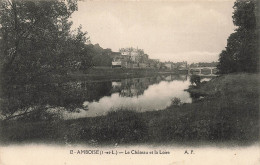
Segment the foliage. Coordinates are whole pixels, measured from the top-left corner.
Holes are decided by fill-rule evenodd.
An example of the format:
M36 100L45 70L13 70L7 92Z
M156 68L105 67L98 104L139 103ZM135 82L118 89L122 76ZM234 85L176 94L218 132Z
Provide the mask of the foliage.
M180 98L174 97L175 98L171 99L171 105L176 106L180 106L182 103Z
M83 102L88 101L99 100L101 96L106 96L111 95L111 82L107 81L108 82L91 83L85 82L81 82L76 81L76 82L57 83L43 84L27 84L26 86L22 85L6 85L4 89L1 92L0 108L1 108L0 114L5 120L12 119L26 119L27 121L38 120L45 120L51 116L46 112L51 109L66 111L74 111L79 108L84 109Z
M3 79L2 82L15 82L24 83L29 82L44 76L44 80L58 74L58 75L62 75L78 67L82 60L86 59L87 50L86 49L85 43L88 38L86 38L86 33L82 32L80 27L75 31L70 30L72 24L69 20L69 18L74 11L77 10L77 2L72 0L64 1L26 1L4 0L0 2L1 10L0 24L1 44L1 73Z
M227 41L227 45L226 49L221 52L219 59L219 65L217 66L221 74L236 72L256 72L258 69L259 56L258 47L259 30L259 26L257 26L257 7L256 0L247 0L243 1L241 0L237 0L234 5L233 21L235 26L237 26L235 32L230 35Z
M79 102L82 103L82 100L75 100L76 93L69 90L64 94L61 89L64 88L59 84L49 84L52 79L62 79L62 76L66 76L70 72L76 70L89 68L91 65L91 55L86 44L88 40L86 32L82 32L81 26L75 30L71 30L72 23L69 19L72 13L77 10L77 1L73 0L59 1L60 0L46 1L33 1L1 0L0 2L0 35L1 81L1 93L0 97L1 103L1 115L8 119L14 116L27 115L35 116L37 114L39 118L47 110L46 106L62 106L68 109L72 109L78 106ZM61 96L67 95L70 94L67 98ZM73 107L67 107L68 103Z
M191 68L196 67L216 67L218 63L219 62L209 62L211 63L205 62L200 62L198 63L191 63L190 66Z
M196 75L191 75L190 80L191 84L194 85L199 86L201 82L201 80L200 76Z
M94 130L93 131L92 135L94 135L95 139L99 141L100 142L107 141L107 139L110 139L115 142L120 143L124 143L137 142L144 141L145 136L147 133L147 125L137 113L130 110L118 110L115 112L111 112L106 116L101 124ZM86 133L88 134L87 130Z
M112 62L112 57L110 56L112 52L111 49L104 49L97 44L93 45L91 44L87 46L89 47L88 48L92 55L92 58L93 66L111 66Z

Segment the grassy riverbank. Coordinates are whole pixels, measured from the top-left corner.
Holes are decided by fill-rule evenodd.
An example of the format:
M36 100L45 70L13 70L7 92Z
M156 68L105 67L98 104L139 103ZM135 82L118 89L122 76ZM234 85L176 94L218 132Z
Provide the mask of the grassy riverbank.
M194 141L194 145L203 143L207 144L218 143L231 143L235 145L246 145L254 143L259 140L259 93L258 89L259 85L259 75L255 74L231 74L215 78L196 89L192 89L191 92L204 95L204 98L190 104L172 105L164 110L139 113L128 110L119 110L115 112L111 112L106 116L91 118L85 118L65 121L63 120L33 122L14 121L2 122L0 137L2 143L31 142L42 142L74 143L97 144L131 144L135 143L150 144L190 144Z

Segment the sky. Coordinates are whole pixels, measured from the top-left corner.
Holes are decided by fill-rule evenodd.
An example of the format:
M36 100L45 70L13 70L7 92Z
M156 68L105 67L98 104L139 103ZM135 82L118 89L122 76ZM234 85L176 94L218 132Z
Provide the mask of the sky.
M82 24L82 30L87 31L92 45L97 43L104 48L109 48L113 51L117 51L121 48L127 47L131 47L143 49L152 59L160 59L160 61L174 61L172 62L188 61L188 63L197 62L208 62L217 61L220 53L225 47L228 36L234 31L235 27L232 20L232 16L234 0L210 1L177 1L164 1L159 2L149 1L125 1L127 2L117 1L112 2L104 1L80 1L78 4L78 10L72 14L73 29Z

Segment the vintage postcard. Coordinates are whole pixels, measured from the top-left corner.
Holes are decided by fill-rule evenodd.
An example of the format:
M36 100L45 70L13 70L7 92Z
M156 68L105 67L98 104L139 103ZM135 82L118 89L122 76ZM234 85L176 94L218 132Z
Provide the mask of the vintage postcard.
M0 0L0 141L0 165L90 165L95 164L128 165L188 165L195 164L260 165L259 128L259 37L259 2L255 0L178 0L152 1L140 0L136 1L56 0Z

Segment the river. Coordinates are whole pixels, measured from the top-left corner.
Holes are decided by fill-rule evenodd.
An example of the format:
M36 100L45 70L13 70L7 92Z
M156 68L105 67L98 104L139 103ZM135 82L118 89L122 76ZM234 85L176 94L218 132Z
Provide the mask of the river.
M56 83L44 84L9 85L2 91L3 100L2 108L4 113L0 118L6 118L3 116L23 116L22 113L29 113L34 111L38 116L33 117L45 119L49 117L47 111L50 114L55 114L65 119L72 119L88 117L93 117L105 115L110 111L114 111L122 109L127 110L131 110L139 112L151 111L155 111L164 109L171 105L173 99L177 99L182 103L191 103L192 99L189 93L184 90L189 88L190 82L188 75L158 75L151 77L116 79L99 80L77 81L73 81ZM207 81L210 79L205 79L203 80Z
M127 79L110 80L111 88L111 95L101 95L98 100L86 101L83 102L84 109L80 109L76 112L72 112L64 111L63 115L66 119L88 117L93 117L97 116L106 115L109 111L113 111L122 109L133 110L139 112L151 111L164 109L169 106L170 106L173 98L179 98L182 103L191 103L192 100L188 92L184 91L190 84L189 79L187 75L163 75L155 77L150 77ZM99 82L100 85L95 88L104 88L104 86L108 87L107 85L107 81ZM84 82L77 84L84 87Z

